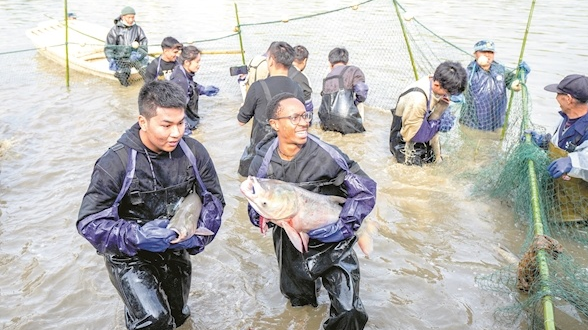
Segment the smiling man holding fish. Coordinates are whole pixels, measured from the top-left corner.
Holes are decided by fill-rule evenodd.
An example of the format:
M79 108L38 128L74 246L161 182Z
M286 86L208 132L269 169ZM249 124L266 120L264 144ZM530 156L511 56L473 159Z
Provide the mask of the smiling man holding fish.
M273 228L274 245L280 270L280 290L290 301L292 306L317 305L317 291L320 278L331 299L330 315L323 325L326 330L343 329L364 329L368 317L359 295L360 272L358 259L353 248L358 239L355 234L365 218L374 209L376 194L376 183L361 170L358 164L334 146L328 144L308 133L310 117L303 103L290 93L282 93L273 97L267 108L267 117L270 125L276 134L269 134L257 145L256 154L249 169L249 176L274 179L292 183L309 191L323 195L339 196L338 202L336 197L331 197L333 203L343 203L336 220L323 222L318 214L322 211L327 213L327 202L317 206L314 214L292 222L294 232L277 219L267 219L279 224ZM250 206L249 216L252 223L264 230L265 220ZM242 187L244 194L260 184L255 180L251 185L245 183ZM274 199L270 198L267 203L282 203ZM324 224L317 229L311 224Z
M184 323L191 315L187 302L190 290L192 268L189 254L199 254L214 238L220 227L224 204L224 199L214 165L207 151L201 143L192 138L183 136L186 99L183 90L173 82L156 80L144 85L139 93L139 119L95 164L90 185L82 201L76 225L79 233L87 239L104 258L110 279L125 304L125 321L128 329L174 329Z

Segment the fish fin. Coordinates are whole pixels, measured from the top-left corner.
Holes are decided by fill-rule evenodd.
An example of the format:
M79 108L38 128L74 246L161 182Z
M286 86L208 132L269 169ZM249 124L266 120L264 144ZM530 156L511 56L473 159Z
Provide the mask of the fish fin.
M339 204L343 204L345 203L347 199L344 197L333 195L328 195L327 197L333 202Z
M358 241L358 245L367 258L369 258L369 256L373 251L373 235L377 234L378 228L378 224L372 221L365 220L357 233Z
M308 246L309 238L308 234L304 232L300 232L299 234L300 236L303 248L303 252L307 252L308 250Z
M371 236L368 232L364 232L358 236L358 245L368 259L370 255L373 251L373 240Z
M209 236L213 236L214 234L215 233L205 227L198 227L194 233L194 235Z
M305 252L304 248L304 244L300 235L288 222L283 222L282 228L285 230L291 242L297 250L301 252Z

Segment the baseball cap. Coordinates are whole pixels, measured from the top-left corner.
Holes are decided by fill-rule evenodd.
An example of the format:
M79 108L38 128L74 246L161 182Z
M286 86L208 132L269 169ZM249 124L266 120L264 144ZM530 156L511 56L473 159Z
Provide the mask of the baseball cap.
M565 94L569 94L573 97L581 102L588 102L588 77L578 74L572 74L567 76L558 84L551 84L544 87L546 91Z
M494 52L495 50L495 44L493 41L487 40L479 40L474 46L474 52L479 51L489 51Z
M182 43L181 43L176 39L170 36L168 37L167 37L162 40L161 47L165 49L177 48L180 49L182 48Z

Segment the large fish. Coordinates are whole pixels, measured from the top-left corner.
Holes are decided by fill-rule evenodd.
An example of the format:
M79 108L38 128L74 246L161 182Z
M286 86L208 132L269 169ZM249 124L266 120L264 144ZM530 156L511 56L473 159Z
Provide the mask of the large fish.
M301 252L307 252L309 237L307 232L333 223L338 220L342 208L340 204L344 203L346 199L342 197L317 194L290 183L278 180L259 178L251 176L241 183L240 189L251 205L260 215L260 228L263 234L268 229L265 220L270 221L284 229L293 245ZM359 246L367 257L371 251L372 244L369 230L363 230L359 234L364 234L359 239Z
M175 207L176 210L174 215L171 219L167 228L174 231L178 234L178 238L170 242L173 244L183 241L195 235L209 236L214 234L212 231L205 227L196 228L202 208L202 204L200 196L194 192L182 198L178 202Z

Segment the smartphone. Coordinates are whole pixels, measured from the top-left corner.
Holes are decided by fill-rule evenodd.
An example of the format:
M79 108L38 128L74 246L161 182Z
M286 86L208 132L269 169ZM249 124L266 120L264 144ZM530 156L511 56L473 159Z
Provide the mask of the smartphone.
M247 74L248 72L247 66L245 65L241 65L243 66L236 66L230 67L230 75L233 76L244 74Z

